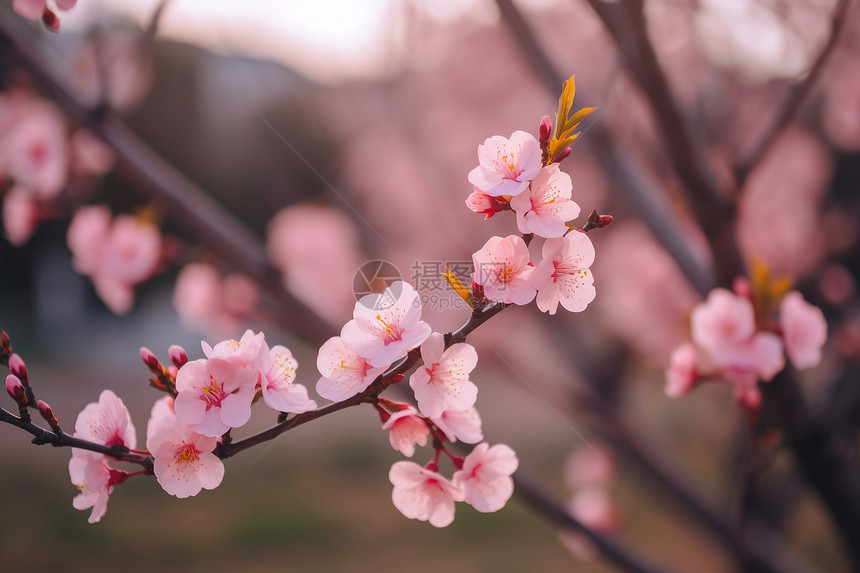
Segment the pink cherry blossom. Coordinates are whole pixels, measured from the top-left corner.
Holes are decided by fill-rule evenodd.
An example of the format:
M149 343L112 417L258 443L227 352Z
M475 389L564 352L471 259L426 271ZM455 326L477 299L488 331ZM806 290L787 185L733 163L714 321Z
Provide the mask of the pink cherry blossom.
M433 333L421 346L421 354L424 364L424 368L419 368L411 375L409 383L415 393L419 408L423 415L432 418L441 416L443 411L448 410L462 411L474 405L477 397L478 389L469 379L469 374L476 366L478 357L474 347L467 343L457 343L446 349L443 334Z
M101 264L102 252L102 245L106 242L111 222L111 213L109 208L103 205L93 205L80 208L75 212L67 232L67 244L73 255L72 266L79 273L85 275L91 275L95 273Z
M260 296L259 290L255 283L246 275L234 274L223 277L215 267L206 263L191 263L183 267L177 275L173 295L173 304L183 324L187 329L215 334L220 334L235 331L244 320L253 313L259 302Z
M582 488L572 498L569 505L569 510L572 516L588 527L597 531L608 533L618 530L618 519L613 509L612 501L606 488L597 486Z
M505 444L498 444L491 447L486 443L481 443L465 458L462 469L456 472L453 477L453 484L463 490L463 500L481 512L494 512L499 510L507 503L514 491L514 485L511 476L518 467L518 460L513 450Z
M90 276L98 295L114 313L123 314L129 312L133 303L134 287L148 278L153 274L161 258L161 236L156 227L127 215L119 215L111 222L109 209L102 206L91 206L78 209L67 232L67 243L73 255L73 266L79 273Z
M822 311L817 307L806 302L800 292L792 291L785 295L780 304L779 317L783 340L788 358L797 369L811 368L817 365L821 359L821 350L827 338L827 324Z
M134 449L136 445L136 432L127 409L121 400L111 390L103 390L97 403L90 403L79 413L75 425L75 437L83 439L108 446L119 445ZM101 454L89 453L92 455L101 456Z
M421 307L418 292L409 284L399 280L390 286L381 294L373 294L362 297L355 305L353 319L342 328L341 335L344 344L366 359L369 364L374 367L385 366L405 356L412 349L420 345L432 332L431 327L421 319Z
M478 147L479 166L473 169L468 176L469 182L489 196L516 196L525 190L532 179L536 177L541 167L541 155L540 144L531 134L521 131L515 131L509 140L499 135L491 137Z
M426 445L430 429L413 406L408 406L391 415L382 425L382 430L389 430L389 439L392 447L407 457L411 457L414 453L416 444L422 446Z
M105 144L87 129L78 129L72 135L71 139L72 167L79 172L91 175L102 175L113 167L115 159L112 149Z
M473 406L462 411L452 410L443 411L439 417L431 418L432 422L443 432L448 440L455 443L458 439L463 442L472 444L480 442L483 438L482 429L482 420L476 408Z
M247 366L237 366L220 357L206 360L198 360L189 362L179 369L176 378L176 388L178 392L174 405L175 412L180 421L191 426L195 431L207 436L220 436L230 428L244 425L251 416L251 405L255 392L258 374L254 368Z
M381 374L385 371L386 366L374 367L370 366L366 359L345 345L341 337L332 337L321 346L317 360L317 368L322 375L316 384L316 390L319 395L329 400L336 401L341 401L363 391Z
M473 281L484 288L484 294L488 299L499 302L526 305L534 299L536 292L531 280L534 267L530 265L528 248L522 238L516 235L510 235L504 238L496 236L489 239L481 249L472 255L474 267Z
M601 442L590 442L583 445L570 454L566 460L564 467L565 484L571 489L592 486L609 486L614 480L617 473L617 466L615 454L611 448Z
M593 276L590 269L595 257L595 250L588 236L584 232L574 231L563 237L548 239L542 247L542 260L535 269L533 282L538 290L536 302L539 309L552 315L556 313L559 303L567 310L573 312L583 311L596 295Z
M396 508L407 518L428 521L435 527L445 527L453 522L455 511L455 501L463 501L463 492L450 481L440 474L410 461L399 461L392 465L389 475L389 479L393 485L392 500Z
M282 272L285 287L332 324L343 324L355 302L352 292L353 275L362 262L358 229L350 217L335 207L306 203L291 205L275 214L268 226L266 245L268 255L274 266Z
M43 12L47 5L47 0L13 0L13 10L21 16L25 18L36 20L41 18Z
M167 426L161 428L148 439L147 446L154 457L154 471L158 482L166 492L180 498L197 495L201 489L213 489L221 484L224 474L224 466L222 461L212 453L217 443L217 438L213 436L205 436L197 433L187 426Z
M41 18L44 11L47 7L47 0L13 0L13 7L14 11L23 17L35 20ZM54 3L59 10L66 11L71 10L76 4L78 0L55 0Z
M531 233L541 237L554 238L563 236L568 230L566 223L579 215L580 209L579 205L571 200L572 184L569 174L561 171L557 162L543 168L529 185L526 191L511 199L511 207L516 213L518 229L524 234Z
M18 185L30 191L37 197L44 199L53 199L62 191L67 179L70 157L68 137L64 118L54 105L42 100L33 100L20 107L20 114L14 121L2 145L2 162L8 175L15 180Z
M39 205L32 195L21 188L16 186L4 194L2 214L4 231L7 238L13 245L20 246L27 242L35 230L40 218L40 212Z
M174 398L171 396L164 396L155 402L151 410L150 417L147 424L147 448L149 448L150 438L158 431L166 427L181 426L182 424L177 417L174 408Z
M268 348L265 342L265 335L261 332L255 334L248 328L239 341L232 339L221 341L213 347L204 341L201 344L204 353L207 358L220 358L238 367L249 366L260 369L260 360Z
M73 449L69 465L69 473L72 484L79 490L79 494L73 499L73 508L80 510L93 509L87 521L91 524L100 521L106 512L108 499L114 487L110 484L112 468L108 465L106 457L99 455L95 456L85 450Z
M756 331L755 315L753 306L749 299L738 296L725 288L717 288L710 292L705 302L696 306L691 315L691 325L693 341L702 348L711 352L718 351L725 347L751 338Z
M309 399L305 386L295 383L297 363L292 354L286 347L278 345L269 349L264 347L262 359L262 368L261 387L264 400L269 407L281 412L300 413L315 409L317 405L315 401Z
M669 366L666 371L666 379L665 392L667 396L675 398L687 393L692 389L698 376L697 369L697 353L696 348L692 343L686 342L677 347L671 354Z
M724 369L722 374L732 380L734 374L742 377L748 374L752 374L764 381L769 381L785 367L785 359L782 341L777 334L769 332L758 332L752 338L711 350L708 357L719 367Z

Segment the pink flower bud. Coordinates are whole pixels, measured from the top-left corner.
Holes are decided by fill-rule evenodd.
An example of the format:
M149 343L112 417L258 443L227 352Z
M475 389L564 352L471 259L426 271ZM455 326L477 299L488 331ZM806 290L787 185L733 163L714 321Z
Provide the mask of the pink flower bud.
M539 128L539 139L542 144L548 141L550 137L552 130L552 124L551 120L549 116L543 116Z
M48 423L54 432L60 433L61 431L58 421L51 408L48 404L39 399L37 403L39 411L41 415Z
M168 350L168 354L169 358L176 367L180 368L188 362L188 358L187 353L184 348L178 345L171 345Z
M559 163L565 159L572 153L572 148L568 147L558 155L554 161L554 163Z
M159 361L152 351L145 347L140 347L140 356L144 363L149 369L151 371L156 374L161 373L161 366Z
M25 363L18 354L14 353L9 357L9 368L13 374L21 380L28 380L28 375Z
M8 393L20 407L26 407L28 402L26 396L24 387L20 379L12 373L6 377L6 388Z

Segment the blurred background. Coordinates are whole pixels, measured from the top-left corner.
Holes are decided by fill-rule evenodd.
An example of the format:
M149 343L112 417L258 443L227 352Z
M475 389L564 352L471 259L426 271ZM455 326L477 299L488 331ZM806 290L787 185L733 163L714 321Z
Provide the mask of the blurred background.
M423 296L425 320L442 333L459 327L469 314L435 273L442 265L465 265L490 236L517 233L514 218L505 212L485 221L464 206L477 148L487 137L536 130L542 116L555 114L559 91L546 88L494 2L409 0L335 1L250 0L245 2L186 0L157 1L81 0L71 12L60 12L59 35L0 6L0 18L22 30L84 102L105 102L140 138L238 218L267 246L290 291L320 316L333 336L352 315L354 273L362 262L379 259L392 262ZM701 298L654 236L589 134L597 125L650 183L699 265L712 265L703 237L688 212L661 138L662 119L624 69L610 34L586 1L519 0L514 4L563 78L576 74L576 107L595 106L563 167L572 177L582 225L591 209L616 216L610 227L593 233L597 298L584 313L545 316L531 306L508 309L469 338L481 356L474 374L486 441L509 444L560 500L576 496L572 453L616 440L619 420L644 449L731 523L742 504L748 424L725 385L709 384L677 401L664 396L664 372L671 349L688 337L689 311ZM391 449L369 406L330 416L228 460L224 484L187 501L167 496L153 479L135 478L115 489L101 524L87 525L86 513L73 510L67 451L32 447L25 432L0 427L0 564L6 570L163 571L383 571L405 566L414 571L609 571L612 567L577 543L561 543L555 527L515 498L501 513L483 515L460 503L454 523L443 531L403 517L391 504L388 467L403 456ZM192 359L202 357L200 342L240 336L246 327L265 331L268 343L288 345L299 361L298 380L313 389L317 343L266 293L257 305L188 315L175 305L177 276L185 262L204 259L226 274L236 270L229 260L196 241L182 219L161 204L119 163L101 176L73 178L27 240L0 239L0 325L27 363L36 396L50 403L69 432L79 411L108 387L125 400L142 438L155 393L137 353L142 344L166 361L168 345L183 344ZM803 374L804 389L814 404L832 396L834 380L859 356L860 324L857 301L860 162L860 13L853 4L841 17L844 28L801 112L785 127L737 193L738 237L746 261L760 256L774 274L792 276L808 299L824 309L832 333L821 366ZM675 95L720 180L729 180L776 118L792 87L803 81L831 34L833 0L645 0L647 32ZM609 444L614 463L599 527L676 571L731 571L734 567L724 545L623 450ZM122 317L111 312L72 265L65 237L73 208L88 203L107 203L115 213L151 212L165 234L165 255L156 275L139 286L132 311ZM811 566L830 571L849 570L819 501L800 487L788 454L776 452L754 482L762 497L791 498L790 510L765 516ZM0 50L0 77L6 94L17 90L52 99L9 50ZM258 405L247 433L273 424L276 416ZM423 464L432 455L427 447L413 458ZM69 133L81 125L66 117Z

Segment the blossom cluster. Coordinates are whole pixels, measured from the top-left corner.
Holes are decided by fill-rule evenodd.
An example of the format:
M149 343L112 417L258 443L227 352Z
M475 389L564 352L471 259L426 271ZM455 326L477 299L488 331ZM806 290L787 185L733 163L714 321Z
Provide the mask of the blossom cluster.
M394 487L392 498L395 505L406 517L428 521L436 527L448 526L454 518L454 501L465 501L481 511L496 511L505 505L514 490L511 476L517 465L516 456L508 446L480 444L464 460L449 453L442 445L443 441L477 443L483 439L480 416L475 406L478 388L468 377L477 364L477 354L473 346L465 342L446 345L445 337L421 320L421 307L418 292L408 283L399 280L379 294L367 295L355 304L353 319L343 326L340 336L331 338L320 348L317 365L321 375L315 390L325 398L337 401L346 399L364 391L393 364L417 348L423 363L408 379L418 406L378 398L375 404L384 430L388 430L391 446L407 457L414 456L416 445L424 447L432 434L436 456L424 467L414 462L395 462L388 476ZM439 474L438 459L441 452L448 454L460 470L450 480Z
M665 390L668 396L676 397L688 393L701 379L714 378L726 381L734 386L734 398L742 406L751 411L756 411L762 402L758 382L768 382L786 366L786 357L798 369L812 368L820 362L827 335L827 325L822 311L806 301L798 290L782 294L777 304L773 303L756 305L753 301L766 299L762 296L756 297L748 282L742 279L735 282L734 291L723 288L714 289L703 303L696 306L691 315L692 341L684 342L673 351L667 371Z
M524 131L516 131L509 139L499 136L488 138L478 149L479 166L470 172L469 179L475 189L465 203L471 210L489 217L502 210L511 209L516 213L518 230L525 235L545 238L538 265L531 263L527 242L521 236L491 237L473 257L474 267L473 282L481 287L484 296L493 301L509 304L525 305L536 299L538 309L555 315L560 303L567 311L578 312L584 310L596 295L590 266L594 263L595 249L586 233L569 228L568 222L579 215L581 207L571 199L572 183L569 175L560 170L558 162L545 163L541 148L546 148L550 130L549 118L544 118L541 127L541 141Z

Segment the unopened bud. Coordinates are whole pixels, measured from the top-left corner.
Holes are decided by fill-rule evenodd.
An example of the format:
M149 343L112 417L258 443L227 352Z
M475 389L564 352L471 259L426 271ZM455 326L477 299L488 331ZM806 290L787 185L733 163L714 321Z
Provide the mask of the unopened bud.
M168 354L169 358L174 365L178 368L180 368L188 362L188 358L187 353L183 347L178 345L171 345L168 350Z
M543 143L549 140L552 130L552 122L549 116L544 116L541 120L539 127L539 141Z
M393 376L392 375L391 381L392 379L392 383L398 383L404 379L406 375L402 374L397 374Z
M28 380L28 374L26 366L24 362L18 354L14 353L9 357L9 368L13 374L23 381Z
M46 7L43 12L42 17L42 21L45 27L49 30L53 32L58 32L60 28L60 23L59 19L56 14Z
M62 431L59 425L58 421L51 408L48 404L41 400L40 399L37 403L39 411L41 415L48 423L52 430L56 433L61 433Z
M159 361L152 351L145 347L140 347L140 356L142 360L149 370L157 374L161 373L162 369L161 365Z
M20 407L26 408L28 403L24 387L20 379L15 374L9 374L6 379L6 389L9 394L18 405Z
M553 162L555 163L559 163L568 157L572 152L572 148L569 147L565 149L562 152L557 155Z
M610 224L614 219L612 215L600 215L600 223L599 227L603 227Z

